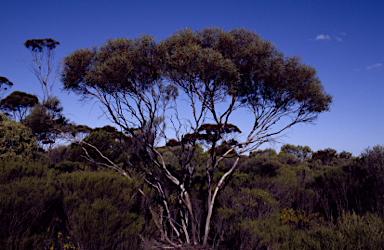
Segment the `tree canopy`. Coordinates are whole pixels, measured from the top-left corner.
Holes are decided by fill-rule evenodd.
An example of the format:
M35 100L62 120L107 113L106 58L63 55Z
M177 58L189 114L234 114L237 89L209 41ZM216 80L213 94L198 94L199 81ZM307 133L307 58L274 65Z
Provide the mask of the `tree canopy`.
M60 44L59 42L54 40L51 38L46 38L44 39L33 39L27 40L24 44L25 47L30 50L34 52L42 52L44 49L51 50L55 49L57 45L61 45Z
M237 168L240 156L248 151L256 149L263 143L273 140L275 136L296 124L314 121L320 113L329 110L332 99L322 86L314 68L301 62L299 57L286 57L268 41L263 41L256 33L243 29L234 29L228 32L216 27L211 27L195 32L189 29L178 31L166 39L159 42L147 35L134 39L121 38L107 41L101 48L83 49L75 51L64 59L61 77L65 90L79 94L84 98L95 98L100 101L110 119L126 133L139 142L149 159L179 191L179 199L184 211L180 228L168 221L179 240L196 244L201 238L203 245L207 243L214 205L219 191ZM173 174L158 149L157 144L160 140L178 142L182 149L178 154L185 176L192 174L190 161L198 140L210 141L207 146L209 154L206 164L205 178L206 182L206 203L204 228L202 238L197 233L197 221L186 183L187 178L181 178ZM251 130L242 133L236 124L229 123L231 116L239 110L248 110L251 115L248 119L253 126ZM236 150L235 161L224 169L219 168L221 162ZM236 141L235 137L237 133L245 134L243 141ZM162 183L158 181L154 183L149 181L160 192ZM229 141L234 143L226 144L225 150L214 150ZM183 101L190 110L177 108ZM172 135L167 131L167 123L174 130ZM219 169L222 174L217 178ZM171 136L177 136L173 141ZM184 116L187 112L191 116Z
M310 158L312 155L312 151L309 146L299 146L301 145L296 146L289 144L284 144L281 148L281 149L280 153L284 153L292 155L297 158L303 161Z
M0 109L4 112L11 115L15 120L19 120L20 121L24 119L27 114L28 110L32 107L38 104L38 98L34 95L28 94L24 92L16 91L0 101Z

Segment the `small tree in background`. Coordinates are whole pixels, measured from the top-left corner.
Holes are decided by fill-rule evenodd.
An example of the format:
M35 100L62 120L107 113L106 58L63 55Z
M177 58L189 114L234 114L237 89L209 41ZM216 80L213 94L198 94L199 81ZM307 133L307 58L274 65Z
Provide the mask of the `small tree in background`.
M59 67L55 65L54 57L55 53L54 49L61 43L51 38L45 38L43 39L34 39L28 40L23 44L31 53L32 57L32 61L27 63L30 67L30 69L36 76L42 88L43 96L41 103L31 110L30 115L25 119L24 124L31 128L39 143L41 148L50 149L55 142L58 135L58 131L57 133L58 126L66 124L67 120L62 114L63 108L58 98L52 95L53 86L59 72Z
M42 103L44 104L52 95L53 87L55 81L59 71L59 67L55 67L54 56L54 50L60 43L56 41L51 38L47 38L43 39L35 39L27 40L23 45L32 53L32 62L26 64L30 65L30 70L34 73L38 80L41 86L43 93Z
M16 91L0 101L0 110L1 110L8 115L9 115L16 121L22 121L26 116L30 108L31 108L38 104L38 98L34 95L28 94L24 92Z
M299 146L301 145L296 146L289 144L284 144L281 148L280 153L293 155L296 158L301 160L302 161L309 159L310 159L313 153L309 146Z
M30 110L30 114L23 120L23 124L30 128L31 128L33 134L36 138L38 142L40 147L44 149L48 149L52 147L56 140L59 136L57 129L67 124L68 120L62 115L63 108L59 100L55 97L51 97L46 100L44 104L39 104Z

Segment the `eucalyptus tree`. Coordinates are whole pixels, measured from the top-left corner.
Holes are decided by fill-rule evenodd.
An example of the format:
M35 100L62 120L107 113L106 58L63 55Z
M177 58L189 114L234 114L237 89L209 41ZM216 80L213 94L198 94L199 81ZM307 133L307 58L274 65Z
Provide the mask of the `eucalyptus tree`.
M34 74L37 78L41 86L43 93L42 103L46 102L51 96L52 98L53 85L58 75L59 67L55 66L54 56L56 55L54 50L60 43L51 38L46 38L44 39L32 39L28 40L23 44L30 52L32 56L32 61L27 63L30 67L30 69Z
M159 181L154 169L148 163L147 158L174 183L179 184L178 180L170 173L160 153L156 147L157 140L165 134L164 119L166 111L171 107L177 95L177 89L172 85L164 83L161 71L162 65L160 48L151 36L143 36L136 39L122 39L109 40L101 48L83 49L77 50L65 58L63 64L62 81L64 85L64 90L72 91L82 96L84 100L94 98L100 102L109 118L113 122L125 133L133 138L142 150L142 162L147 165L146 178L147 182L157 190L162 200L166 212L167 224L171 226L171 230L181 239L181 233L173 221L164 192L164 185ZM87 147L93 148L105 161L109 163L109 167L116 170L125 176L129 177L125 170L116 165L91 144L84 141L78 141L79 145L85 150L85 157L92 163L96 164L86 151ZM164 228L159 224L159 229L165 238ZM104 163L99 165L106 167Z
M61 43L51 38L45 38L43 39L32 39L28 40L23 44L30 52L32 56L32 62L26 62L29 66L32 73L35 75L39 82L42 90L43 96L40 104L35 106L31 111L25 122L32 130L36 136L41 148L50 149L58 136L57 127L69 121L62 115L62 107L59 99L52 94L55 81L59 74L59 66L55 64L55 49Z
M301 145L296 146L289 144L283 144L285 145L281 146L280 153L283 153L293 155L294 157L303 161L310 159L313 153L309 146L299 146Z
M331 96L325 92L313 67L303 64L298 57L286 57L268 41L264 41L254 32L243 29L234 29L229 32L213 27L194 32L188 29L176 32L166 39L157 43L152 37L146 36L131 40L127 39L108 40L101 48L80 49L67 56L63 63L62 80L65 90L74 92L85 98L96 98L101 104L109 118L125 132L137 140L145 151L147 159L162 172L178 191L179 202L182 206L180 219L182 223L173 223L169 216L168 225L179 242L207 244L215 201L220 190L238 166L240 156L247 152L257 149L261 144L272 140L278 135L295 124L313 122L322 111L328 111L332 100ZM190 161L197 143L203 143L210 155L205 163L206 196L205 219L198 222L184 176L178 177L172 173L158 147L160 140L170 141L172 146L178 145L183 148L180 166L187 173L192 173ZM244 133L236 125L231 123L233 115L242 110L246 110L252 115L247 118L252 125L251 130ZM156 177L146 179L161 194L166 212L169 200L163 191L163 183ZM235 157L232 165L225 169L219 169L219 163L227 157ZM152 175L155 170L148 165L147 175ZM225 143L225 150L216 150ZM177 136L175 140L169 140L173 136ZM173 127L173 133L168 132ZM205 233L199 235L199 230Z
M31 108L38 104L38 98L34 95L19 91L14 91L8 96L0 101L0 110L1 110L5 113L12 116L12 118L16 121L22 121L26 116L30 108Z
M63 113L63 107L60 101L55 97L49 97L43 104L39 103L32 108L31 108L29 113L22 121L22 123L31 129L33 134L36 138L40 148L46 149L50 149L60 135L56 130L68 124L68 119L64 117Z
M260 145L273 139L277 135L294 125L300 123L307 123L316 119L319 113L328 110L332 99L324 90L314 68L300 62L299 57L286 57L280 52L268 41L263 41L258 35L253 32L242 29L235 29L229 32L214 27L195 32L187 29L177 32L164 41L166 49L165 57L166 73L173 82L187 95L194 114L200 107L198 116L208 117L217 126L218 134L224 133L224 129L228 124L231 115L239 109L247 109L252 116L246 117L253 126L243 141L235 144L228 151L221 155L215 155L215 150L210 150L211 154L206 166L206 171L208 183L207 214L204 233L203 244L207 244L211 218L216 197L225 182L237 167L240 155L250 150L254 150ZM237 149L238 157L232 166L226 170L219 180L213 183L213 176L220 162L227 155ZM218 144L212 143L213 148Z

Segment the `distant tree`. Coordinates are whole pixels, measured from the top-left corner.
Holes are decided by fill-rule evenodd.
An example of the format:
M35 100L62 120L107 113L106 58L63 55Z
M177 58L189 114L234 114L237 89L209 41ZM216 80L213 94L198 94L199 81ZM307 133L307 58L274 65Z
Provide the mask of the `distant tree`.
M57 76L58 76L59 67L55 67L54 57L55 55L54 50L60 43L50 38L46 38L44 39L35 39L27 40L23 45L32 53L32 62L29 63L27 62L30 67L30 70L34 73L38 80L42 88L43 94L42 103L46 102L52 95L53 85Z
M365 149L364 150L361 154L360 158L363 163L367 166L371 168L379 168L384 169L384 146L380 145L377 145L371 148L369 147Z
M42 104L35 105L35 107L30 110L30 114L21 122L28 127L31 128L33 134L36 138L41 148L48 149L55 143L60 133L57 131L69 122L62 114L63 108L59 100L55 97L50 97Z
M321 164L322 165L330 165L332 162L333 161L337 159L338 155L336 150L331 148L325 148L327 149L315 151L312 155L312 160L314 160Z
M353 157L352 153L345 151L343 151L338 154L338 158L348 160L352 159Z
M57 127L68 122L66 118L62 114L63 107L61 105L58 99L52 95L53 86L59 72L59 67L55 65L54 57L55 53L54 49L61 43L51 38L45 38L43 39L34 39L28 40L23 44L31 53L32 57L32 61L27 63L30 67L30 69L36 76L42 88L43 96L41 103L31 110L31 114L29 115L24 123L31 128L37 139L41 147L48 146L49 149L55 141L58 135Z
M0 110L1 110L5 113L12 116L14 120L19 121L23 120L27 114L30 108L33 107L38 104L38 98L34 95L28 94L24 92L16 91L0 101Z
M3 159L13 157L18 157L23 159L27 159L32 158L33 154L37 148L36 141L31 132L30 129L20 123L14 121L7 118L5 114L0 114L0 159Z
M267 149L254 151L250 152L249 157L252 158L262 156L272 156L277 155L276 151L274 149L268 148Z
M159 227L165 239L164 229L175 236L176 241L197 244L200 238L203 245L208 243L211 220L217 195L237 167L242 154L258 148L261 144L273 140L275 136L294 125L314 121L321 112L328 111L332 98L324 90L314 68L301 63L298 57L286 57L269 42L263 40L253 32L242 29L235 29L229 32L214 27L195 32L188 29L177 32L158 44L152 37L144 36L134 40L122 39L110 40L100 48L82 49L75 51L64 59L64 65L61 79L65 90L74 92L85 98L96 98L103 106L110 119L126 133L136 140L145 152L147 157L174 186L178 193L180 209L175 210L182 214L177 225L171 220ZM190 192L186 187L186 178L178 178L170 169L158 149L157 143L162 140L168 141L167 120L177 136L177 141L183 143L183 135L204 135L208 138L215 137L208 149L211 153L205 164L206 205L203 209L206 222L196 222L195 215L197 210L191 202ZM224 152L215 148L235 138L234 135L227 137L221 137L229 126L231 115L239 109L250 110L252 128L243 141L234 143ZM217 166L234 151L238 152L231 165L223 170ZM191 118L181 118L176 105L184 101L191 110L183 109L183 114L189 113ZM162 182L158 178L156 183L150 183L161 193ZM190 169L186 159L179 168L188 173ZM192 140L188 141L185 152L191 152L191 147L196 147ZM210 124L209 129L199 130L204 124ZM198 236L197 223L203 234ZM273 126L280 121L287 121L279 126ZM164 193L163 200L168 199Z
M281 148L280 153L284 153L292 155L298 159L299 159L302 161L303 161L310 158L312 154L312 150L307 146L299 146L301 145L296 146L289 144L284 144Z
M2 98L2 94L6 92L9 88L13 86L13 83L6 78L1 76L0 77L0 101Z

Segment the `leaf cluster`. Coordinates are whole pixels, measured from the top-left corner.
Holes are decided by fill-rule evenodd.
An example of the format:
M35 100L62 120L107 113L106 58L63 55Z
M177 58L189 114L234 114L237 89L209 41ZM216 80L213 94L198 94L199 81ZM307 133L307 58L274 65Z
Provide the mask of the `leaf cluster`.
M3 159L15 157L26 159L30 159L33 155L37 148L36 140L33 136L30 129L23 125L7 118L5 114L0 114L0 159Z
M47 50L51 50L55 49L57 45L60 45L60 42L53 40L55 39L50 38L47 38L43 39L33 39L27 40L24 44L25 47L30 50L34 52L41 52L46 48Z

